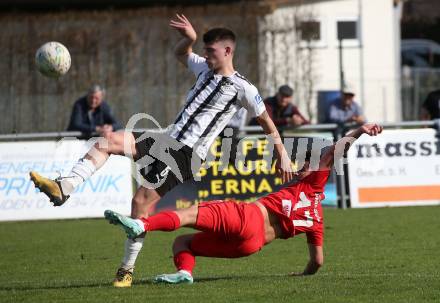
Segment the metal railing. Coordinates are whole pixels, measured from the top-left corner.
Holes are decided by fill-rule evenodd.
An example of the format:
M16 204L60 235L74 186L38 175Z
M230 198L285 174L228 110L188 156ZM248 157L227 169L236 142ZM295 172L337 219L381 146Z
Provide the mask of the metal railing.
M76 138L82 138L84 135L80 132L45 132L41 133L28 133L10 134L6 134L0 135L0 142L3 141L18 141L22 140L24 141L31 140L54 139L71 138L69 137Z

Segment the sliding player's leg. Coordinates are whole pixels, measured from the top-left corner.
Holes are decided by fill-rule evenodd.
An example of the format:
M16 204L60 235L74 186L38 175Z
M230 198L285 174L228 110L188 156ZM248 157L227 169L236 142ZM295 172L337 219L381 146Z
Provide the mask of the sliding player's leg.
M198 206L192 206L188 208L175 211L164 211L149 217L143 217L136 219L131 218L110 210L106 210L104 213L104 217L112 224L116 224L122 228L130 239L136 239L146 232L157 231L173 231L184 226L191 227L195 226L198 212Z
M162 275L157 278L157 282L179 283L192 283L192 269L194 256L233 258L246 256L260 250L264 243L264 221L262 213L256 205L232 202L214 201L202 203L198 206L193 206L184 210L162 212L148 218L134 219L126 217L109 210L105 212L106 219L121 226L129 237L136 237L147 231L172 231L184 226L192 227L204 232L189 236L178 237L174 244L175 261L178 272L170 275Z
M174 262L177 271L174 273L157 275L153 280L157 283L182 284L183 283L189 284L193 283L193 270L196 264L195 257L200 256L216 258L238 258L247 256L259 251L264 244L264 236L256 230L257 233L243 237L243 235L237 235L234 237L226 237L222 234L210 232L201 232L194 234L178 236L175 240L173 246Z
M191 250L190 245L194 234L185 234L177 237L174 242L173 247L174 263L177 269L176 273L158 275L153 279L156 283L185 284L192 284L193 282L192 272L195 265L195 256Z

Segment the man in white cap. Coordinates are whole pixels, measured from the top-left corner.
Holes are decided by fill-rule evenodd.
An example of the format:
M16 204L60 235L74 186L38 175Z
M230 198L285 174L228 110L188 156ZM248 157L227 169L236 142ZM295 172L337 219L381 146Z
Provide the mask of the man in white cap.
M363 114L362 109L359 104L354 101L354 97L355 95L354 90L351 85L346 85L341 95L341 98L336 99L329 107L329 111L327 115L327 123L335 123L342 124L352 122L354 122L358 124L362 124L366 122L366 120Z

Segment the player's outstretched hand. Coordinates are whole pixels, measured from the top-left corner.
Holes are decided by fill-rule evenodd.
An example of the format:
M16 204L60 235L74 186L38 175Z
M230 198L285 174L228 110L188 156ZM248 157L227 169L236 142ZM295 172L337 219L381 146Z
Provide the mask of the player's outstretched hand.
M289 276L300 277L304 276L304 273L302 272L292 272L287 275Z
M182 14L176 14L176 15L175 19L171 19L169 25L173 28L177 30L183 36L193 41L197 40L197 35L193 27L188 19Z
M383 127L380 125L376 123L366 123L358 128L346 134L346 137L353 137L357 140L361 135L366 134L370 136L375 136L379 134L383 131Z
M383 129L383 127L378 124L374 123L367 123L360 127L362 132L371 136L375 136L381 133Z

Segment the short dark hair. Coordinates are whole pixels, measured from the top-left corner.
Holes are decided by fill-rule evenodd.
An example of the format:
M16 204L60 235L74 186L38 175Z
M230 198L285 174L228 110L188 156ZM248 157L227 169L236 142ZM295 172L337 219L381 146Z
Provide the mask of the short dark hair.
M290 86L286 85L283 85L279 87L278 93L283 96L286 97L290 97L292 96L294 91L293 90Z
M203 36L203 42L206 44L212 43L218 41L230 40L231 41L235 43L236 39L234 32L229 29L225 28L213 28L206 32Z

